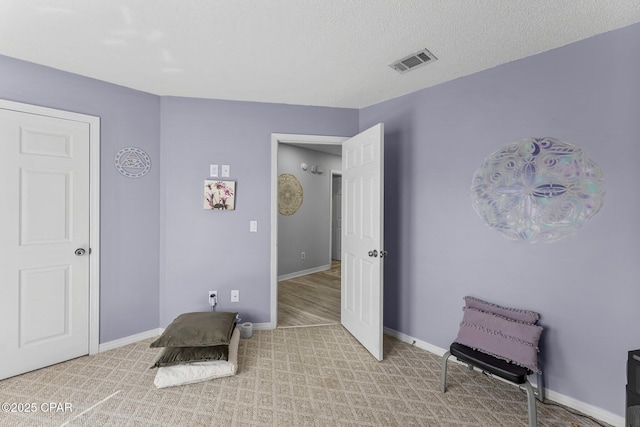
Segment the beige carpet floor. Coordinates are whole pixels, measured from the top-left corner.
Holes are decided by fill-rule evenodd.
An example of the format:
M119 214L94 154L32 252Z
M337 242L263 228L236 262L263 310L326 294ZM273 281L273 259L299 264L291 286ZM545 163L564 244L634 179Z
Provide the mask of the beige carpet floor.
M151 339L91 356L83 357L23 375L0 381L0 402L22 404L22 412L0 412L0 426L271 426L495 426L514 427L527 425L526 395L515 387L466 369L461 365L450 363L447 394L439 391L440 357L387 336L384 343L385 360L377 363L341 325L326 326L255 331L252 338L241 340L239 348L239 369L236 376L165 389L156 389L152 382L156 371L148 368L158 351L148 347ZM538 426L572 426L572 422L583 427L598 425L557 407L538 404Z

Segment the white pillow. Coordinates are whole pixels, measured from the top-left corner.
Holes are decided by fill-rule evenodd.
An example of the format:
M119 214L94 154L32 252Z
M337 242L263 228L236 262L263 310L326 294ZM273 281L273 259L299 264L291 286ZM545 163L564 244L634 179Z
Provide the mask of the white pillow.
M239 328L236 328L233 333L229 345L228 361L220 360L205 362L199 362L162 367L158 368L154 383L157 388L163 388L200 382L223 377L235 375L237 371L237 359L240 336Z

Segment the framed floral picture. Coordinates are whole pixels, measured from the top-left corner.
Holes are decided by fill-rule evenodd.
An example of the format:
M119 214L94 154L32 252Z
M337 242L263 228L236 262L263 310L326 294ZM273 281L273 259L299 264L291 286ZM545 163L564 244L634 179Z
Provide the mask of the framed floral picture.
M235 181L204 180L204 209L223 210L235 210Z

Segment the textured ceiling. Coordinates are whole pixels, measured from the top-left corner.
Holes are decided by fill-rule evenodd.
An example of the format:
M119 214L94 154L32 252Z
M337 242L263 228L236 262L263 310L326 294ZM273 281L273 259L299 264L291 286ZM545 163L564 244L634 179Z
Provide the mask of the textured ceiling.
M640 21L640 0L214 0L0 0L0 54L21 59L156 94L192 97L357 108L363 107ZM427 47L439 60L401 75L387 66L392 62Z

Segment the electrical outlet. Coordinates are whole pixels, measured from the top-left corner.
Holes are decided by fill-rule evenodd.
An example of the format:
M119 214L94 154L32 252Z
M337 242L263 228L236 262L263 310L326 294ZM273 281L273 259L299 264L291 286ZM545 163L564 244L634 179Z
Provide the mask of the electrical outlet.
M239 290L232 290L231 293L231 302L239 302Z
M301 259L304 260L306 256L305 252L303 252L305 251L301 252Z
M209 291L209 296L208 298L209 304L212 308L213 307L217 304L217 291Z

